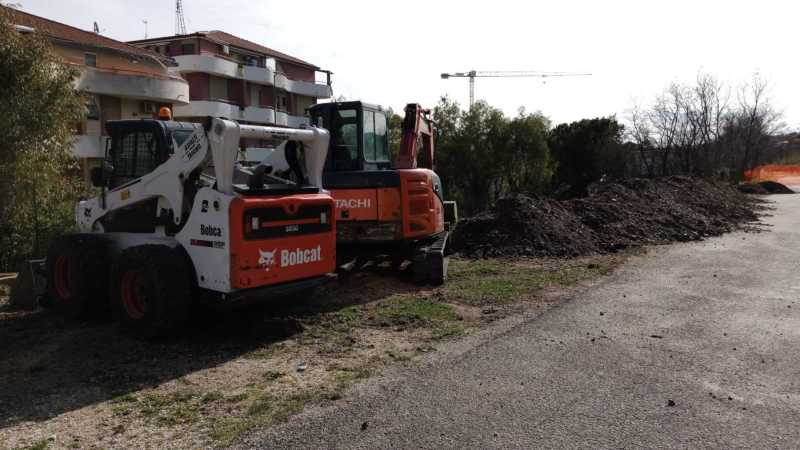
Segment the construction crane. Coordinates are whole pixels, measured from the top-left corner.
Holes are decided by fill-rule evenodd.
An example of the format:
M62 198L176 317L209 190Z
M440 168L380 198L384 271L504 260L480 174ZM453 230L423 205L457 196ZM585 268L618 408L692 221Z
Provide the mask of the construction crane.
M470 106L474 105L474 94L475 78L480 77L492 78L499 77L533 77L542 78L557 77L580 76L590 76L592 73L564 72L521 71L478 71L472 70L467 72L451 73L441 73L441 79L458 78L469 78L470 88Z
M183 35L187 34L183 9L182 0L176 0L175 21L175 35Z

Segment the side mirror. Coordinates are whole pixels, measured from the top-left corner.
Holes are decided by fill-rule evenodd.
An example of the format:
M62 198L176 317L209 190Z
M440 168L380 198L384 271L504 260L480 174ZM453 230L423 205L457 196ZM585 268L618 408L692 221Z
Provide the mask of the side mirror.
M96 167L91 169L90 174L91 181L93 186L98 187L103 187L107 186L112 174L114 170L113 166L107 162L103 162L102 167Z

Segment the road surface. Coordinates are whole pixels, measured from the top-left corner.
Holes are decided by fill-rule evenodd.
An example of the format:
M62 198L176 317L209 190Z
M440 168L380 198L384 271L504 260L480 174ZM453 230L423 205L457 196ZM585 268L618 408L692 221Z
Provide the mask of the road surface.
M597 285L541 315L523 321L465 351L398 372L392 379L368 383L337 406L310 410L280 426L250 436L246 445L255 448L344 448L348 449L429 448L791 448L800 446L800 207L800 196L773 196L777 209L766 221L771 231L757 234L738 232L703 242L660 247L632 260Z

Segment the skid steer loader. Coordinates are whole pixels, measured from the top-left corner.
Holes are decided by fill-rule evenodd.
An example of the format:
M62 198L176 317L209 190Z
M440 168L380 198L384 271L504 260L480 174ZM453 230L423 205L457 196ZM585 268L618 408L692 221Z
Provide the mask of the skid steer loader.
M445 201L442 184L439 177L434 171L434 124L429 111L416 104L406 105L399 153L391 160L388 143L388 126L386 112L379 106L356 101L317 104L308 109L313 123L331 132L330 146L323 174L323 186L330 191L336 203L337 235L338 253L341 261L360 255L388 254L396 264L409 260L414 278L417 282L438 285L446 281L448 268L447 247L449 233L457 221L456 202Z
M102 312L110 308L117 322L143 336L162 335L178 328L197 301L217 306L235 305L313 289L335 270L335 223L333 198L322 187L322 171L328 148L328 131L314 127L299 129L246 125L211 117L205 124L185 123L168 120L124 120L107 122L108 136L106 164L92 171L92 182L103 190L99 196L79 203L75 211L79 233L65 235L53 241L46 259L47 294L53 306L72 318ZM246 173L237 172L236 160L241 138L269 139L286 142L286 148L303 148L307 185L272 176L269 166L260 166Z

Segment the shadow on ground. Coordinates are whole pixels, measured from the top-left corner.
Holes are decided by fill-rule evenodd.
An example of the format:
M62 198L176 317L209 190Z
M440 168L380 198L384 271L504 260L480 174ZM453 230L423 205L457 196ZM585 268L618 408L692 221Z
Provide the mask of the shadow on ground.
M298 335L307 327L323 320L326 314L350 306L368 303L399 293L415 291L420 288L408 281L408 276L387 276L374 269L358 272L334 281L310 298L288 298L239 310L197 312L179 338L149 342L128 336L112 323L84 322L69 322L49 310L15 311L6 306L0 307L0 428L5 428L23 421L43 421L61 414L176 379L196 371L220 365L254 351L268 350L277 343Z

